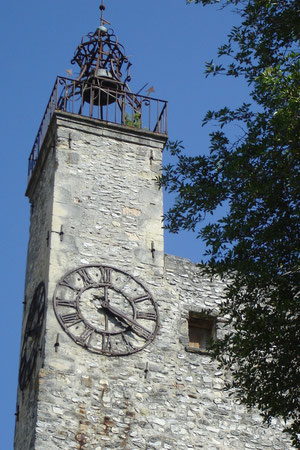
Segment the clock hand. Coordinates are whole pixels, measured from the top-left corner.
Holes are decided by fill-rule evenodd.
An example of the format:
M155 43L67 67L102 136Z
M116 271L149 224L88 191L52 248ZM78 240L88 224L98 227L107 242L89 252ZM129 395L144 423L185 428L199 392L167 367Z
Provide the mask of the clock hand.
M147 329L134 320L124 314L122 311L115 307L111 306L108 302L104 301L102 301L102 307L110 312L116 316L121 320L131 327L131 328L134 332L140 336L146 338L144 339L149 339L152 333Z
M93 295L93 299L96 300L100 301L102 307L102 302L104 302L109 303L108 292L108 286L104 286L104 295L102 296L97 295ZM106 313L104 315L105 331L108 331L108 317ZM97 307L97 311L101 313L103 308Z

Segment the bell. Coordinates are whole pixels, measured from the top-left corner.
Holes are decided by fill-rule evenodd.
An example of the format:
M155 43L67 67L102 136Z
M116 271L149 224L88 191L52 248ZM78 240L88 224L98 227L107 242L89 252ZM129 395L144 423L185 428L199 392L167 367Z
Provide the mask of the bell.
M88 78L88 84L84 87L83 94L83 98L85 102L94 104L96 106L105 106L114 103L116 100L116 93L119 89L120 85L113 77L111 73L108 70L99 68L96 75Z
M102 25L98 27L98 29L101 33L106 34L108 30L107 29L105 26Z
M101 77L108 78L112 78L112 76L111 72L105 69L101 68L99 69L98 70L96 75L95 73L96 77L98 77L103 78Z

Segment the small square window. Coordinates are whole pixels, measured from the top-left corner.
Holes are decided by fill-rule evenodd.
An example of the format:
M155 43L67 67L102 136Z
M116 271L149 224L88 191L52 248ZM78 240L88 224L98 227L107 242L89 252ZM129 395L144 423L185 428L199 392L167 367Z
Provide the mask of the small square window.
M189 349L192 349L204 351L209 351L211 343L215 340L216 334L216 318L203 314L190 312L188 322L189 344Z

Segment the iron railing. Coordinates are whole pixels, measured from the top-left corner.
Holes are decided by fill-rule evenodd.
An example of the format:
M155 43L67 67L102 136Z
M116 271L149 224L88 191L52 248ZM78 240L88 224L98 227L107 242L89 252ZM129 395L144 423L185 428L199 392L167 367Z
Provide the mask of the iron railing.
M129 126L138 129L143 129L160 134L167 134L167 102L162 100L152 98L132 93L121 84L111 80L94 78L89 81L78 81L63 77L57 77L55 84L29 158L28 176L31 176L39 154L52 117L55 111L63 111L82 116L94 118L106 122L119 124Z

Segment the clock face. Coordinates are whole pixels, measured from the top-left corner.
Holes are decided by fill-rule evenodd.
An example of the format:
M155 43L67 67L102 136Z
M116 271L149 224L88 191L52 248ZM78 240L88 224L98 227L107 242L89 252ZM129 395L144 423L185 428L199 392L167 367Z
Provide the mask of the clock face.
M158 329L158 311L156 303L147 289L134 277L118 269L101 265L89 265L80 267L67 273L57 285L53 298L55 314L64 331L79 345L93 352L110 356L123 356L142 350L154 339Z
M21 357L19 379L19 385L21 390L24 390L29 381L33 371L40 346L41 334L44 320L45 308L45 286L42 281L35 290L31 303L26 323L21 353Z

